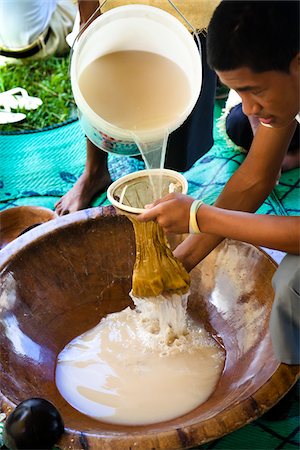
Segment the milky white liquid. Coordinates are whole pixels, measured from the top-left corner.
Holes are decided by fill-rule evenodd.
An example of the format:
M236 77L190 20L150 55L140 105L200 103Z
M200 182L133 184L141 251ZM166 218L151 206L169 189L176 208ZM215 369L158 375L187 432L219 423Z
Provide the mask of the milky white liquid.
M151 130L158 128L167 128L169 123L180 117L189 104L191 94L189 81L183 70L175 63L169 59L155 53L142 51L118 51L101 56L90 63L82 72L79 78L80 91L88 104L100 117L117 127L132 131Z
M169 133L169 125L181 117L185 117L184 111L188 108L191 96L191 89L189 81L182 68L166 57L152 52L129 50L109 53L94 60L83 70L79 78L80 91L88 104L101 118L118 127L130 131L132 139L136 144L140 151L147 169L160 168L164 167L166 149ZM164 135L156 140L148 142L140 138L138 132L143 131L155 130L156 129L165 129ZM155 199L160 198L160 189L155 194Z
M135 299L136 309L128 308L118 313L110 314L91 330L76 338L66 346L59 355L56 373L56 383L61 394L74 408L89 416L107 422L128 425L138 425L149 424L172 419L187 413L205 401L212 393L222 372L224 361L224 353L206 331L190 321L186 322L186 295L183 299L175 295L172 300L159 297L144 300Z

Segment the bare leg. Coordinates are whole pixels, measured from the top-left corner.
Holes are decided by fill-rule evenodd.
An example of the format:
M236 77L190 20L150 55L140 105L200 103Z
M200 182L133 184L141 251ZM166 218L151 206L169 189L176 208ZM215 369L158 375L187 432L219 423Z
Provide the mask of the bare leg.
M86 162L84 171L71 190L66 193L55 205L55 209L58 215L64 215L88 207L93 197L105 189L112 182L108 171L107 162L107 154L99 149L91 142L87 138L86 153ZM83 26L97 9L99 5L98 0L79 0L78 3L80 15L80 26ZM100 15L99 11L93 19Z
M112 181L108 172L107 161L108 155L95 146L94 144L87 139L87 157L84 171L75 184L55 205L55 209L58 215L63 215L87 208L95 195L105 190Z

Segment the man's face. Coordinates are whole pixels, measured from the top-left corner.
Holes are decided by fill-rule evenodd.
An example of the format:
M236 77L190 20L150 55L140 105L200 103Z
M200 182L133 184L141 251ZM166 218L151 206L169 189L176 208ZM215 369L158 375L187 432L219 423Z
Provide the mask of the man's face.
M290 73L286 73L278 71L269 71L256 73L247 67L243 67L229 71L216 71L222 83L235 90L239 94L242 99L242 105L244 113L248 116L253 116L259 119L261 123L271 127L278 128L286 126L293 121L299 110L299 72L295 63L295 70L291 69Z

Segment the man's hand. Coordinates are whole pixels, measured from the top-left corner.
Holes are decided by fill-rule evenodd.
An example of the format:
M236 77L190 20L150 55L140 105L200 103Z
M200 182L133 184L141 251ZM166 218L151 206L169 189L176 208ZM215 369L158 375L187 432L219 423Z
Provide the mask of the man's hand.
M147 211L139 215L137 218L140 222L145 222L153 220L157 222L164 230L165 232L182 234L189 232L189 226L190 208L194 199L186 195L172 193L156 201L150 205L146 205Z

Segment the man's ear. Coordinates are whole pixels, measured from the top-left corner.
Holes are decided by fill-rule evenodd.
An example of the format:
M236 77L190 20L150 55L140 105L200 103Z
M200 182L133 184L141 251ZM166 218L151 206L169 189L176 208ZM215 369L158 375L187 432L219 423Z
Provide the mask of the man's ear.
M292 60L290 64L290 74L293 75L299 76L300 72L300 51Z

